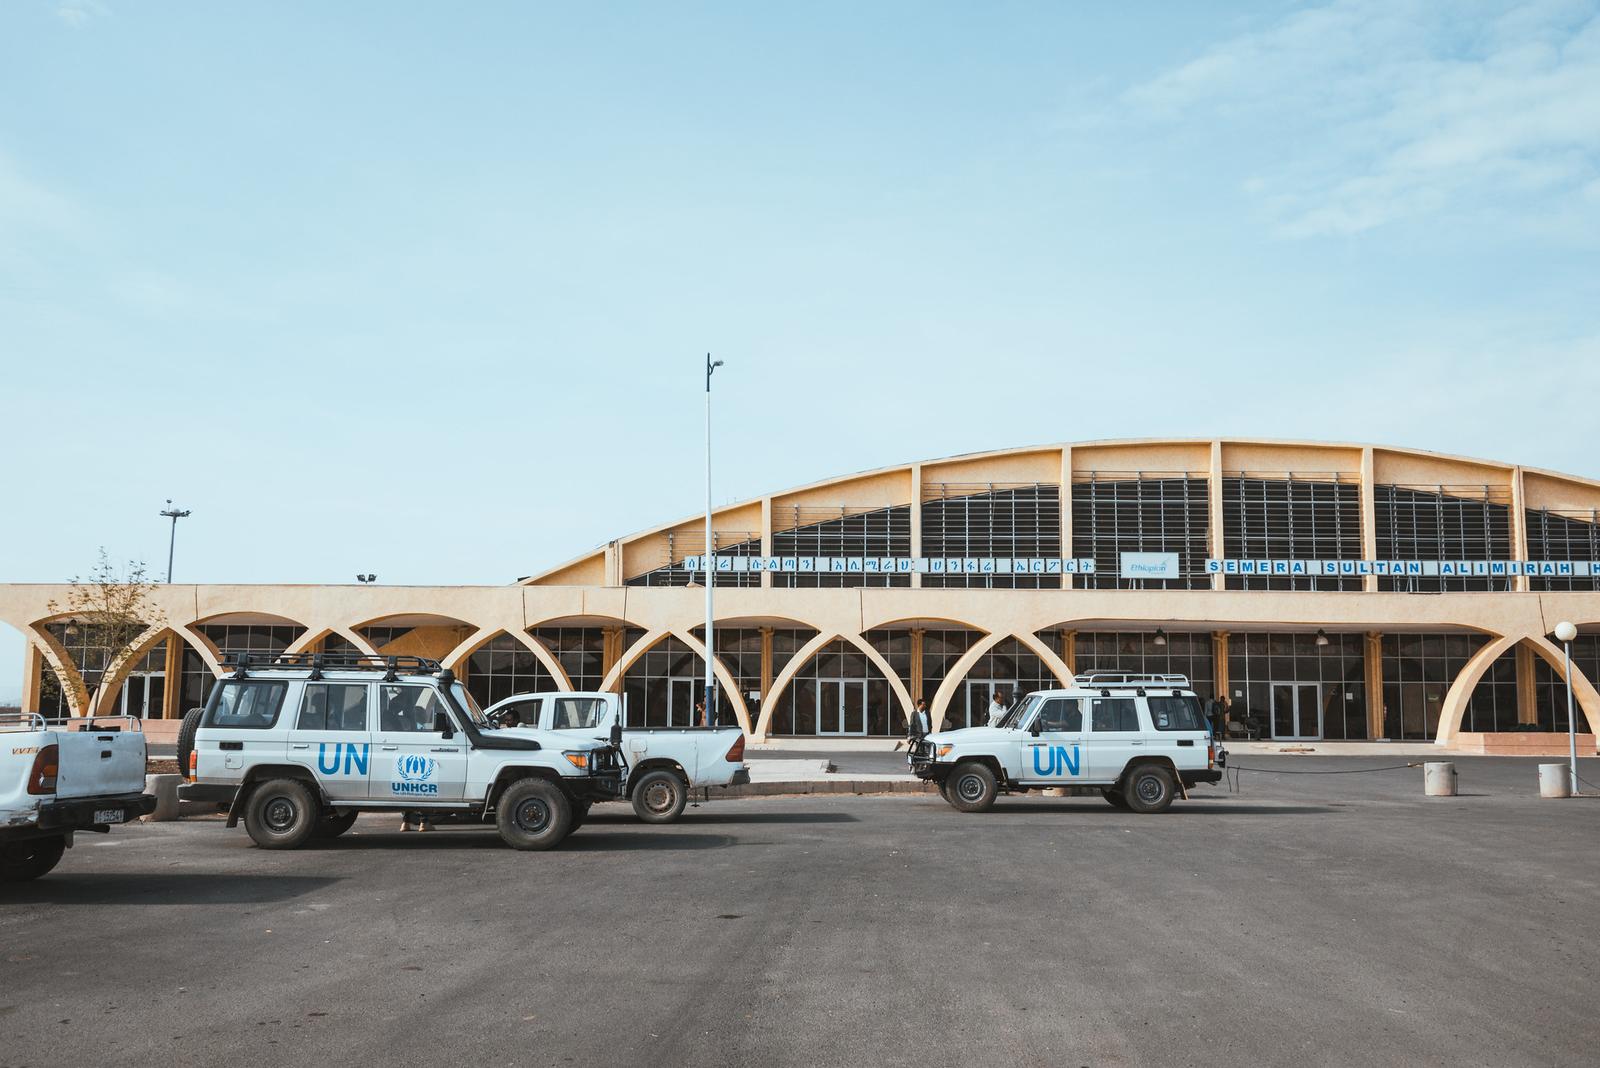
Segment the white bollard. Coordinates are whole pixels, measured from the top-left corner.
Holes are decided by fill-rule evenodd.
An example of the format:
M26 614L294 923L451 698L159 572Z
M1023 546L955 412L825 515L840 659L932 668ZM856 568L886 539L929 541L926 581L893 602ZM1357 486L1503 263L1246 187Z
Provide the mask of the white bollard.
M1455 764L1447 762L1428 762L1424 764L1425 780L1425 796L1455 796L1457 792L1457 776Z
M1539 776L1540 796L1547 798L1567 798L1571 796L1569 768L1567 764L1549 763L1538 765Z
M146 775L145 786L145 793L156 796L156 807L141 819L148 821L166 821L179 819L180 803L178 793L178 787L184 777L173 774Z

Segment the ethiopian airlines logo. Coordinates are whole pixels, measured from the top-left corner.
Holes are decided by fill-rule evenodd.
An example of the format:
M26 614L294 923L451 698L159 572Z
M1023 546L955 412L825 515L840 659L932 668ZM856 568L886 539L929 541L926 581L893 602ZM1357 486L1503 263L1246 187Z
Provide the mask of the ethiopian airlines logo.
M391 781L391 791L397 794L422 795L432 795L438 792L438 785L431 780L437 768L437 762L431 758L419 755L408 755L397 758L395 767L396 775L400 781Z

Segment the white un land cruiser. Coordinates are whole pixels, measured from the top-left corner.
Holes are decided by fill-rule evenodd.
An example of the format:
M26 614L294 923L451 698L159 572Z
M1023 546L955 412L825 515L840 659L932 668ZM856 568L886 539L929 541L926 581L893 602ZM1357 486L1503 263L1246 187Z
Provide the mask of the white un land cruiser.
M215 686L194 735L184 799L228 802L230 828L242 818L250 838L262 848L296 848L315 838L337 837L364 811L454 813L486 822L493 819L506 844L525 850L550 849L581 824L592 802L617 798L621 779L619 749L608 740L492 725L451 671L423 658L256 654L230 657L234 672Z
M1180 791L1197 784L1219 782L1225 756L1214 747L1199 700L1182 675L1133 676L1096 673L1077 677L1072 688L1033 692L1020 701L998 725L931 733L912 750L911 765L918 777L936 782L946 800L960 811L976 812L990 809L998 793L1066 786L1073 794L1097 792L1113 805L1146 814L1166 810Z

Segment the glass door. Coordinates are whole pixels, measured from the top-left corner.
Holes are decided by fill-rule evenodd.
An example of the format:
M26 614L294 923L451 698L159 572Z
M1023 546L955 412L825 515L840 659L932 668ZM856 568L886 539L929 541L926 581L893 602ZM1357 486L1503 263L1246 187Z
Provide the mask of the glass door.
M866 680L823 679L817 682L817 733L821 735L866 735Z
M127 676L124 683L119 710L120 714L146 719L162 717L164 711L165 673L138 673Z
M1304 740L1320 739L1322 735L1322 704L1319 684L1276 683L1271 686L1273 737L1277 739Z
M684 727L697 725L695 715L696 711L695 706L698 694L703 684L701 679L669 678L667 682L668 686L668 726Z

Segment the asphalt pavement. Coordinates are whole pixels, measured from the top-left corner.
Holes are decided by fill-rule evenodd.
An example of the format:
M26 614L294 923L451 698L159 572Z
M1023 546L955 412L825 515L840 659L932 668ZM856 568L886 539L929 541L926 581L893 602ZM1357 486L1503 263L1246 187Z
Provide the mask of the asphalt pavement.
M1460 798L1423 799L1420 769L1322 775L1363 761L1257 757L1237 796L1219 786L1159 817L1119 812L1098 799L1016 799L985 815L959 815L936 797L808 797L712 802L670 827L641 826L620 806L597 806L588 825L555 852L523 855L504 848L492 831L463 827L400 835L396 817L364 816L344 839L298 852L264 852L214 819L134 826L83 838L55 872L36 883L0 889L0 1065L550 1065L1582 1064L1596 1061L1600 799L1538 800L1533 761L1475 760L1463 766Z

